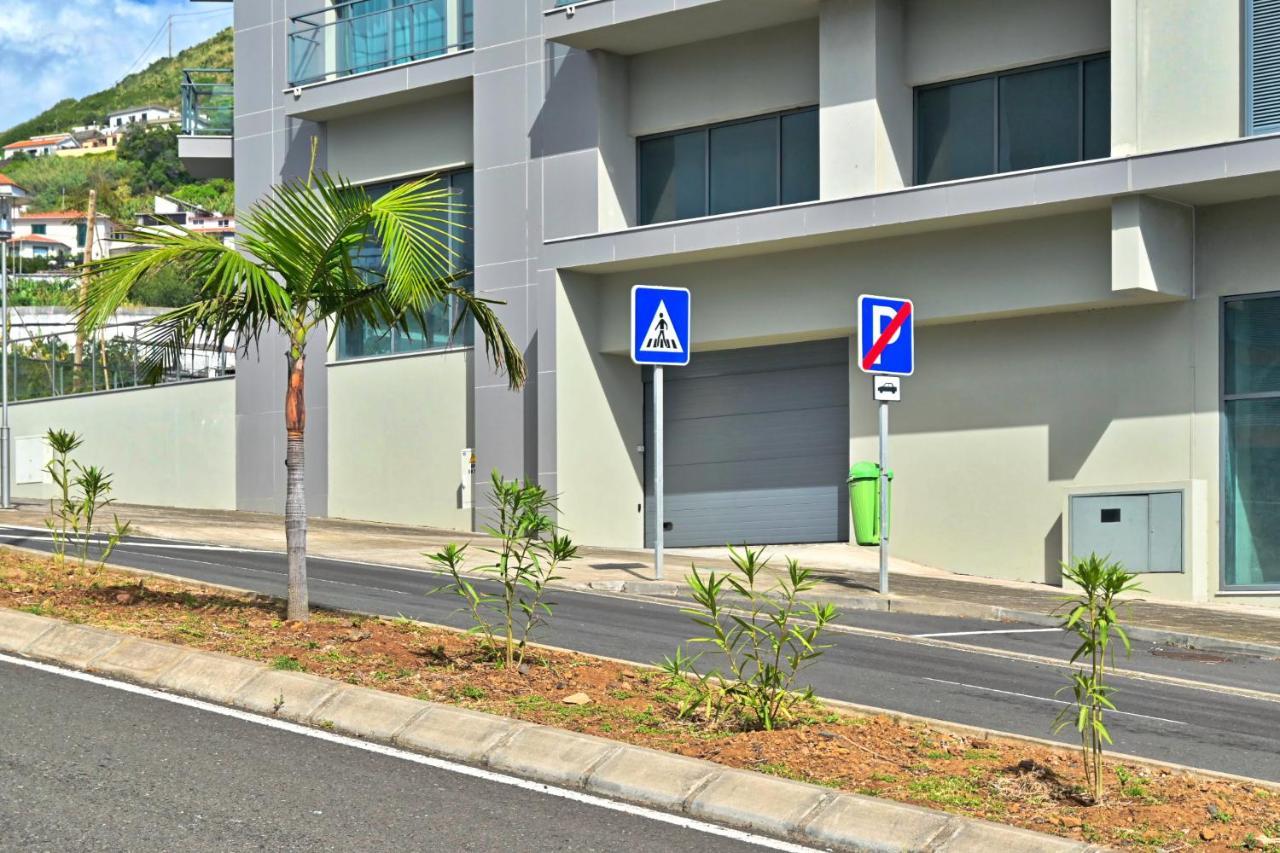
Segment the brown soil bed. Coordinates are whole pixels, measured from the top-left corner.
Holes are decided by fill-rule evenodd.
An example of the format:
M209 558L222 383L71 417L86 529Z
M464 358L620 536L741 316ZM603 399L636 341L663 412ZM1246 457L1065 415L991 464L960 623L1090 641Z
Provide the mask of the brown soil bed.
M1280 788L1113 761L1107 769L1108 795L1104 805L1087 806L1078 798L1083 782L1077 752L1008 739L967 737L889 716L856 716L813 705L789 728L774 732L710 729L702 722L677 719L675 700L662 673L579 654L535 650L523 674L490 664L471 635L410 622L319 611L304 625L284 623L279 601L106 569L95 572L23 552L0 548L0 605L136 635L244 657L380 690L469 707L859 793L873 795L1111 846L1171 851L1193 848L1213 850L1280 848ZM561 700L580 691L591 697L588 705L568 705Z

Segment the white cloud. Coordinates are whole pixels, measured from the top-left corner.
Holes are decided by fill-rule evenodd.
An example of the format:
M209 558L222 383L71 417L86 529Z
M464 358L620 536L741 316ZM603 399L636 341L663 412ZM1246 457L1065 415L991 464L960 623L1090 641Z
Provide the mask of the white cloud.
M63 98L79 98L110 86L128 73L139 70L168 52L167 31L150 43L173 13L174 52L200 41L231 24L231 4L193 4L185 0L0 0L0 129L8 128L37 114Z

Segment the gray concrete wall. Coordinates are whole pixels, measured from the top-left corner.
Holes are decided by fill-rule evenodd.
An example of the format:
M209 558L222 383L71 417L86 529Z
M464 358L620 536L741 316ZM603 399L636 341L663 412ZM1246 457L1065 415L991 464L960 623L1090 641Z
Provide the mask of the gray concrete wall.
M43 436L50 429L70 430L82 436L84 444L73 456L83 464L100 466L113 476L113 496L121 502L199 508L232 509L236 506L235 387L232 379L217 379L12 404L10 410L11 431L16 443L23 438ZM14 484L13 495L19 498L48 498L54 493L52 483Z
M471 514L461 504L461 450L471 445L470 404L472 353L469 349L336 363L329 367L329 514L338 517L423 525L456 530L471 529Z

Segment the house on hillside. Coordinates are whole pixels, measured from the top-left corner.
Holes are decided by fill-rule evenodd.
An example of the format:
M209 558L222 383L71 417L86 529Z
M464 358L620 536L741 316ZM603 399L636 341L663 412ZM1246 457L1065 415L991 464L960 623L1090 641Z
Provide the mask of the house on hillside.
M43 234L32 233L22 234L16 233L11 242L13 247L12 252L19 259L36 259L65 260L70 258L73 253L73 247L66 242Z
M234 214L226 214L212 210L166 195L155 196L152 210L137 213L136 225L139 230L153 230L178 233L176 226L217 238L229 245L234 244L235 226Z
M88 234L87 215L80 211L58 211L39 213L26 213L14 219L14 242L22 246L20 257L52 257L58 255L54 248L59 245L66 247L68 256L78 261L84 255ZM106 258L118 247L113 237L119 227L107 216L100 213L95 216L94 239L92 259ZM35 254L38 246L45 246L45 255ZM24 238L44 238L25 241Z
M106 126L109 130L118 134L131 125L141 123L151 127L166 127L179 123L180 117L177 112L167 107L156 105L146 105L113 112L106 117Z
M8 160L20 155L39 156L49 156L57 154L61 150L65 150L78 148L79 144L71 133L60 133L35 136L6 145L3 149L3 159Z
M70 135L77 145L73 147L60 147L53 152L58 156L63 157L74 157L107 153L115 150L122 134L108 132L95 126L73 129Z

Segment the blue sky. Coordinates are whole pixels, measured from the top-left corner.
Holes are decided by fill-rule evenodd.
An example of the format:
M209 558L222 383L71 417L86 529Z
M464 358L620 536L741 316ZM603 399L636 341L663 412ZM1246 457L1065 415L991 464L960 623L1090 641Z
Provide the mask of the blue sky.
M174 52L200 41L231 23L231 3L192 3L186 0L0 0L0 129L6 129L41 112L62 98L80 97L108 87L126 75L167 54L167 30L158 34L169 15L173 14Z

